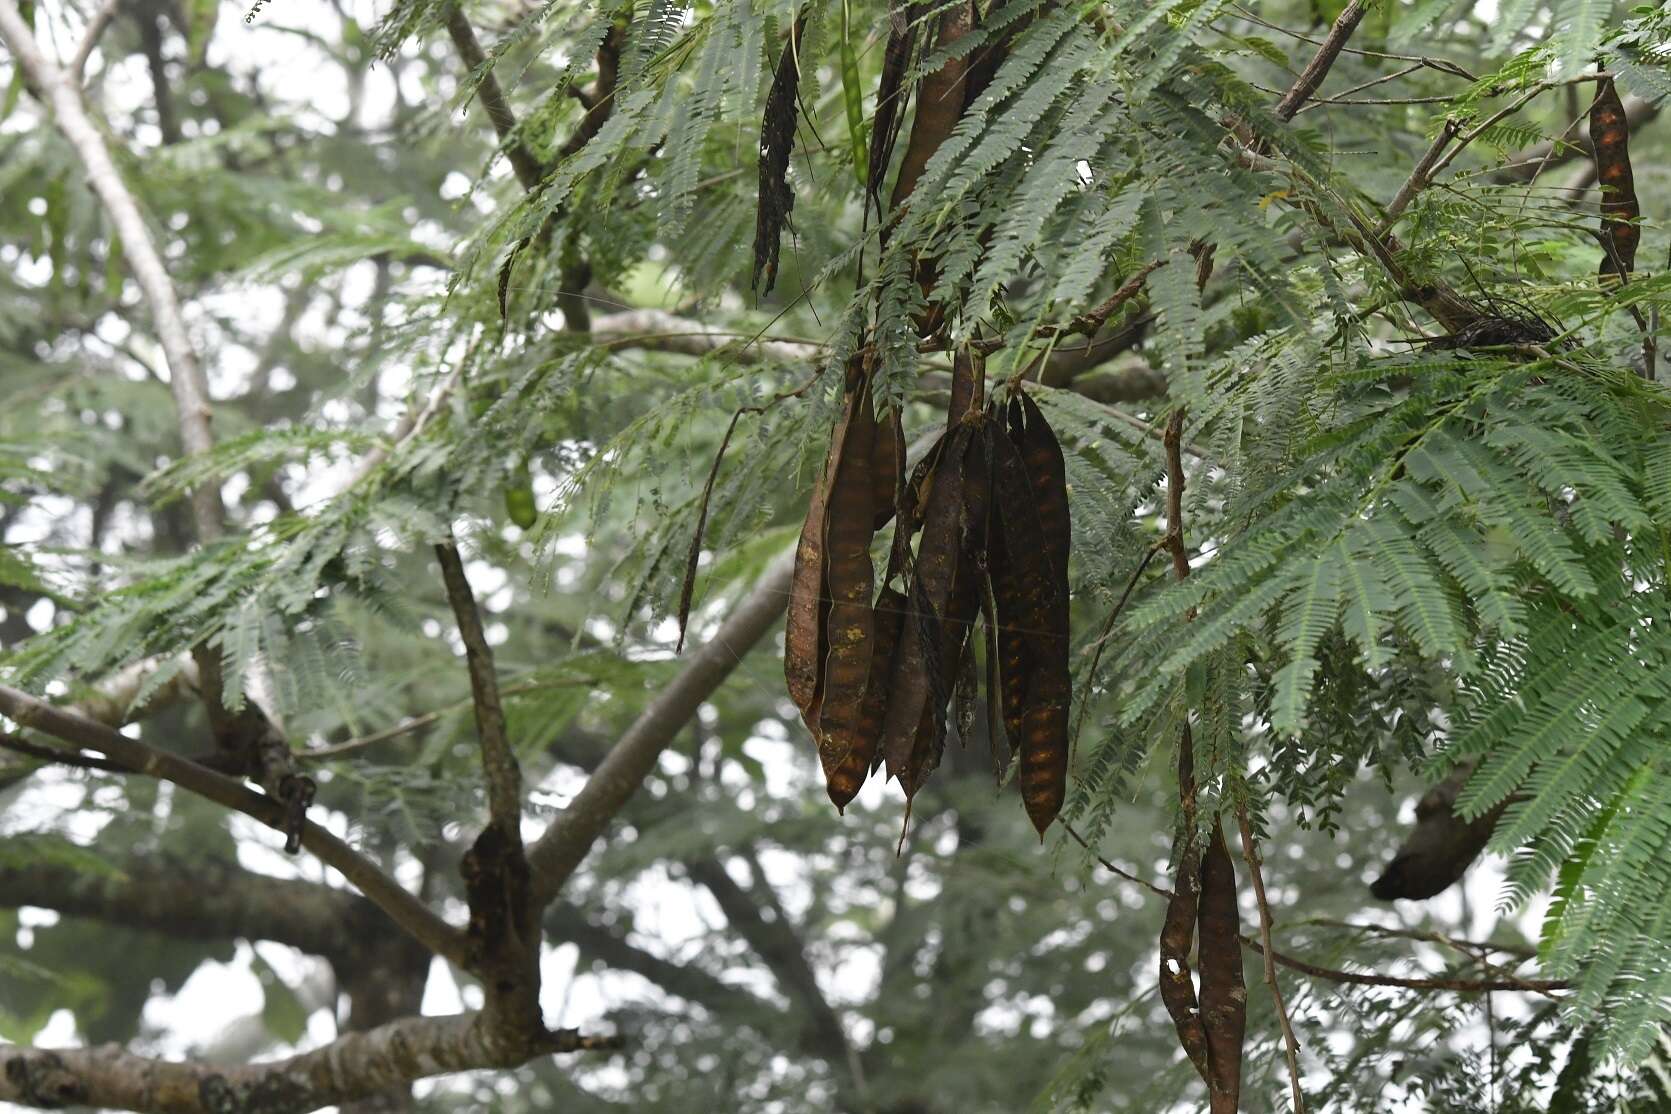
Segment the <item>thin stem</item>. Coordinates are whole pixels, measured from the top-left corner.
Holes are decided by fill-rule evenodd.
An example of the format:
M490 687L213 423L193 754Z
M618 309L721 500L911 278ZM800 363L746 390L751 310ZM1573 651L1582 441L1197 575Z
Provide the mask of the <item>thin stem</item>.
M1276 975L1272 931L1273 920L1262 873L1262 861L1245 803L1241 803L1236 810L1244 857L1249 866L1260 919L1260 937L1264 959L1264 972L1283 1035L1295 1114L1304 1114L1305 1108L1300 1082L1301 1076L1298 1057L1299 1046Z
M67 67L68 75L78 84L82 80L86 64L94 48L115 17L123 0L105 0L88 22L77 50Z

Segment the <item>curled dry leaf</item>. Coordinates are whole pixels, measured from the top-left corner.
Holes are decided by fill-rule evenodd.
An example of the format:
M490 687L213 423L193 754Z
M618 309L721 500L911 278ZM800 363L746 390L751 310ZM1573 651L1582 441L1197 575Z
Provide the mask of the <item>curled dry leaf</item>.
M1211 1114L1235 1114L1239 1101L1242 1050L1246 1024L1246 995L1234 866L1216 817L1201 866L1199 910L1200 1015L1205 1029L1208 1055L1210 1104Z

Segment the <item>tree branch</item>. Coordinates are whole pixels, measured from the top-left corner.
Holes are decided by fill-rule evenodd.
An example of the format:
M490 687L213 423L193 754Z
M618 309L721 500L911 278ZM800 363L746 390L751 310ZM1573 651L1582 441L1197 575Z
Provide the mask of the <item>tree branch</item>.
M835 1069L847 1068L851 1061L851 1052L840 1020L819 987L800 938L791 924L781 919L767 920L755 896L736 882L717 858L703 858L686 863L690 876L710 891L730 924L772 972L784 993L801 1007L812 1030L809 1045ZM766 885L765 879L756 877L756 885Z
M114 861L109 872L85 870L61 861L0 861L0 907L36 906L132 928L167 934L173 938L270 940L336 961L348 958L382 933L382 915L367 898L317 883L258 874L229 863L212 860L181 861L164 855L133 856Z
M611 749L578 793L529 851L536 907L549 903L576 869L622 805L630 798L683 726L737 666L746 652L770 630L785 611L795 557L791 548L775 559L749 593L738 603L711 640L691 653L683 669L649 704Z
M1280 120L1289 121L1320 86L1351 36L1367 12L1367 5L1360 0L1353 0L1338 17L1311 60L1276 107L1275 114Z
M449 534L446 540L435 545L446 591L465 649L491 823L501 829L508 844L519 846L522 787L520 767L509 744L491 648L487 643L477 603L465 573L455 539Z
M94 48L115 17L123 0L105 0L87 23L82 39L67 69L69 77L78 83L82 80L86 64Z
M540 1056L617 1047L616 1039L584 1036L571 1029L545 1034L527 1054L508 1058L490 1037L479 1013L450 1016L406 1018L362 1032L348 1033L319 1049L279 1060L236 1066L158 1060L131 1054L115 1044L76 1050L42 1050L0 1043L0 1099L46 1108L75 1105L142 1111L152 1114L292 1114L364 1098L431 1076L476 1069L516 1067Z
M525 189L532 190L543 180L545 171L542 164L517 133L517 120L461 7L455 2L447 9L446 28L462 60L472 73L481 73L476 92L506 152L507 157L518 180Z
M0 712L22 725L79 747L93 750L130 768L133 772L162 779L214 802L243 813L283 832L293 820L283 802L254 792L235 780L182 757L157 749L71 711L55 707L17 689L0 685ZM372 862L335 835L311 821L303 820L299 827L300 843L326 864L338 870L398 924L436 954L462 965L465 959L464 937Z
M208 452L213 447L206 382L188 335L175 290L135 200L122 179L99 132L89 118L70 74L45 57L14 0L0 0L0 32L20 67L51 108L59 128L84 165L88 181L108 213L120 239L124 255L150 307L169 370L169 383L175 399L183 447L190 456ZM190 494L199 539L206 543L221 536L223 515L218 489L211 484L199 484Z

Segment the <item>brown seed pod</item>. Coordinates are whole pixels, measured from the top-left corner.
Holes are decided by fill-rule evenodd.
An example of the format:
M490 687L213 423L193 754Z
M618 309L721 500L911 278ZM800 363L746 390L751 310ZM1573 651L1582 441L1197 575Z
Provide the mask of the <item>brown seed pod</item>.
M1071 677L1069 659L1069 612L1067 572L1071 534L1063 455L1058 443L1039 409L1025 393L1019 391L1009 402L1009 434L1022 456L1041 534L1040 542L1048 562L1048 576L1043 586L1045 622L1035 631L1019 750L1019 779L1030 817L1041 835L1058 813L1065 797L1069 752L1068 728L1071 704Z
M890 163L909 93L905 83L916 37L916 17L925 5L916 2L905 11L893 6L890 11L890 34L884 50L883 63L879 79L868 154L866 194L869 203L879 218L882 214L880 199L881 185Z
M847 426L838 466L826 498L824 556L829 608L826 620L827 655L823 677L823 693L814 734L827 780L840 776L851 753L862 744L857 736L870 672L873 635L872 595L874 570L871 558L874 448L878 433L868 376L860 372L852 389Z
M882 761L880 743L888 704L899 640L908 607L907 597L886 583L878 594L873 610L874 643L870 665L870 673L856 736L859 741L843 768L842 778L827 775L827 789L839 810L855 796L868 773L873 773Z
M964 450L972 427L960 425L942 439L943 448L928 477L922 533L909 600L909 606L896 657L891 695L884 726L883 751L889 777L902 777L910 768L919 728L935 682L939 679L942 715L948 686L941 671L941 625L952 590L961 547L960 522L962 515ZM906 785L908 797L915 786Z
M798 545L787 610L785 649L785 675L787 687L808 728L817 734L817 711L827 647L825 627L827 608L824 548L825 513L828 491L839 465L847 427L852 415L851 398L831 435L830 445L820 479L814 484Z
M890 208L898 208L912 193L929 160L952 131L963 110L966 78L970 65L967 55L947 59L940 68L922 77L917 95L917 110L906 149L902 157L890 203ZM973 31L976 23L972 0L957 0L942 11L938 19L935 49L948 48Z
M1598 272L1603 276L1631 273L1640 236L1639 222L1641 211L1635 188L1629 153L1629 123L1613 82L1610 78L1598 82L1596 94L1589 113L1590 134L1593 143L1598 180L1602 188L1601 213L1601 237L1604 253Z
M1167 905L1159 940L1159 984L1160 996L1174 1024L1181 1046L1204 1082L1209 1079L1206 1032L1199 1009L1189 961L1196 926L1200 869L1198 851L1191 845L1184 849L1178 861L1175 887ZM1187 839L1187 834L1180 829L1179 840Z
M993 585L998 619L1005 725L1020 762L1018 778L1028 814L1041 836L1058 813L1065 796L1068 712L1071 692L1066 659L1067 620L1065 585L1044 534L1036 495L1021 453L1010 437L1001 432L988 439L994 455L994 497L1002 540L1002 561L993 565Z
M798 117L801 41L808 18L803 13L795 23L775 69L763 114L759 147L757 225L753 251L752 288L758 289L764 276L764 293L770 293L777 276L782 231L788 223L795 198L787 177Z
M872 481L873 531L879 531L892 519L901 500L905 483L904 467L906 448L899 409L896 405L878 424L871 469Z
M1206 1032L1209 1073L1210 1109L1213 1114L1235 1114L1239 1100L1242 1050L1246 1024L1246 997L1234 867L1222 832L1216 818L1201 866L1201 888L1199 904L1199 949L1201 1018Z

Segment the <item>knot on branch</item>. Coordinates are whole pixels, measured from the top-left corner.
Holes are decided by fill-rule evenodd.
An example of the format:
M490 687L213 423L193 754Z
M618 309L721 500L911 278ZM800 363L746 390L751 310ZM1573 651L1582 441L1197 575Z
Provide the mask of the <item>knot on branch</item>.
M61 1058L50 1052L30 1051L9 1057L4 1064L4 1076L23 1102L29 1105L50 1109L84 1104L88 1097L87 1085L67 1068Z
M484 960L511 942L527 942L532 921L529 911L530 870L520 843L508 837L497 824L484 829L462 859L461 870L470 910L469 933L473 948Z
M308 1087L288 1074L280 1072L260 1076L251 1082L235 1083L220 1073L210 1073L198 1083L198 1098L202 1109L210 1114L286 1114L313 1106L318 1099Z
M301 849L303 832L306 822L306 813L316 795L317 785L313 779L305 775L287 774L280 780L278 798L284 808L283 830L285 837L284 851L289 854L295 854Z

